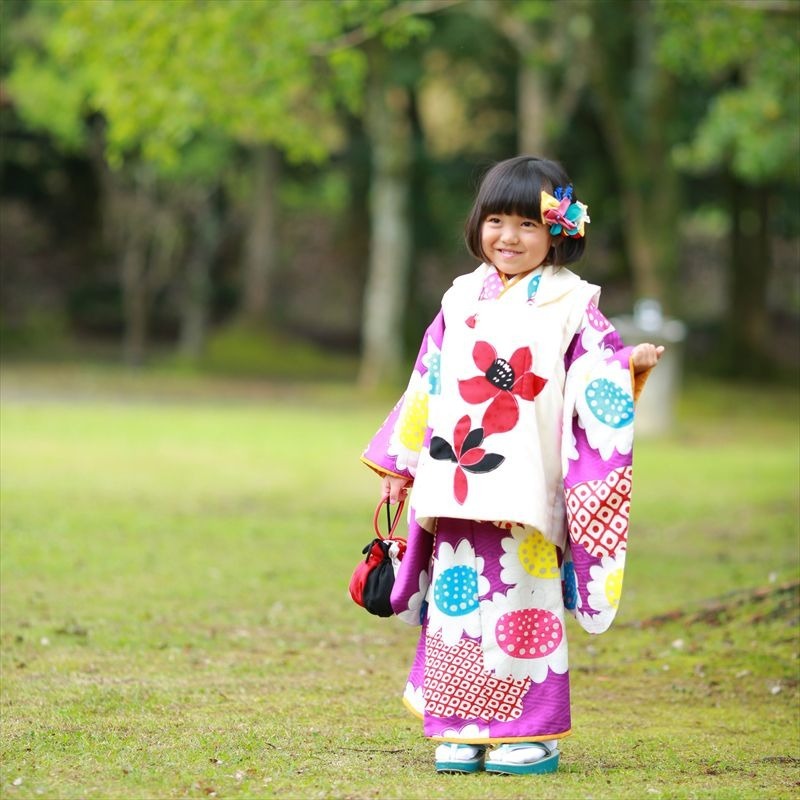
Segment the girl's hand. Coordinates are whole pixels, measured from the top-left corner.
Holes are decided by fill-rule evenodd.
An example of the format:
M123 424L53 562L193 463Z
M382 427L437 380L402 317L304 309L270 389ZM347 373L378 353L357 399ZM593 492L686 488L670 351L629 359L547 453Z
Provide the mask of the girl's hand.
M633 367L634 373L639 373L655 367L665 350L664 346L658 346L648 343L643 343L636 346L633 350L631 360Z
M388 497L391 504L397 504L402 499L404 499L408 488L412 482L411 480L403 477L391 475L385 475L382 480L382 498Z

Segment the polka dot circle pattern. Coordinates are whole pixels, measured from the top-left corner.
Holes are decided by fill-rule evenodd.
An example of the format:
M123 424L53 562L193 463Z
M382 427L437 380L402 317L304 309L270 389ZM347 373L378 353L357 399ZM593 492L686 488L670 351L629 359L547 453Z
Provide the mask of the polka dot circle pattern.
M529 302L533 302L535 294L538 290L541 279L541 275L535 275L530 279L528 286L527 297Z
M403 446L414 453L421 450L426 430L428 414L428 395L424 392L416 392L407 396L398 423L399 439Z
M554 579L560 577L560 572L558 564L556 547L545 539L539 531L534 531L520 543L518 552L520 562L527 573L536 578L547 579Z
M563 626L560 620L552 613L543 609L524 609L503 614L498 620L495 629L495 637L500 648L510 656L522 659L537 659L547 657L556 650L563 637Z
M431 354L429 365L429 371L427 375L428 381L428 392L432 395L437 395L441 393L441 357L439 353Z
M591 382L586 390L586 400L593 415L601 422L616 430L632 423L634 409L633 398L610 380L601 378Z
M444 570L439 576L434 587L434 601L438 609L447 616L462 616L470 613L478 608L478 574L474 568L462 565L455 565Z
M577 578L573 562L564 562L563 569L563 575L562 586L565 608L569 610L574 610L577 606L578 593Z
M588 321L592 328L600 332L604 331L611 327L609 322L599 310L596 305L592 303L588 307L586 312Z

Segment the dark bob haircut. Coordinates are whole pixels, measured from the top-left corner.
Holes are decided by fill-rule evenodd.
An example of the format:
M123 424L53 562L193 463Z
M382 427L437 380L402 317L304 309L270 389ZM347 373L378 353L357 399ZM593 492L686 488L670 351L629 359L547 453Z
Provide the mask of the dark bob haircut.
M557 162L530 156L520 156L497 163L485 174L465 225L465 241L470 253L482 262L490 261L482 251L481 238L482 225L487 216L494 214L515 214L527 218L541 221L541 192L545 191L552 194L557 186L566 188L570 183L568 175ZM544 263L559 267L579 261L585 249L585 238L558 236L552 238L552 245ZM573 201L579 200L573 191Z

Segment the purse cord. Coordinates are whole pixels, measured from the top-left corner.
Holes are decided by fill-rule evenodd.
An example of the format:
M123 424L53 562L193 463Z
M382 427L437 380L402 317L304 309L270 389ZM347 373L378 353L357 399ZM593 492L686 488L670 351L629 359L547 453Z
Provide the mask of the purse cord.
M394 517L392 519L389 497L381 499L376 509L373 522L375 532L380 540L390 539L394 539L394 533L399 522L400 516L405 504L405 500L401 499L398 504ZM385 504L386 508L388 531L388 535L384 536L379 529L378 518L381 506Z

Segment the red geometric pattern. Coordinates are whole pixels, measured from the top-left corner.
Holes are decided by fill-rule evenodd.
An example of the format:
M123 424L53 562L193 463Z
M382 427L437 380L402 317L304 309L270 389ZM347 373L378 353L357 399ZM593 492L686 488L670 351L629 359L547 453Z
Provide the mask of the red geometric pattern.
M486 672L481 648L474 640L462 639L454 647L444 644L440 632L426 637L426 653L423 692L426 712L437 717L456 716L465 720L473 719L507 721L519 718L522 712L522 700L532 684L530 679L500 679Z
M630 509L632 466L625 466L617 469L608 474L605 480L596 480L580 483L566 490L566 501L569 531L572 540L582 545L589 554L597 558L608 556L615 557L617 553L625 550Z

